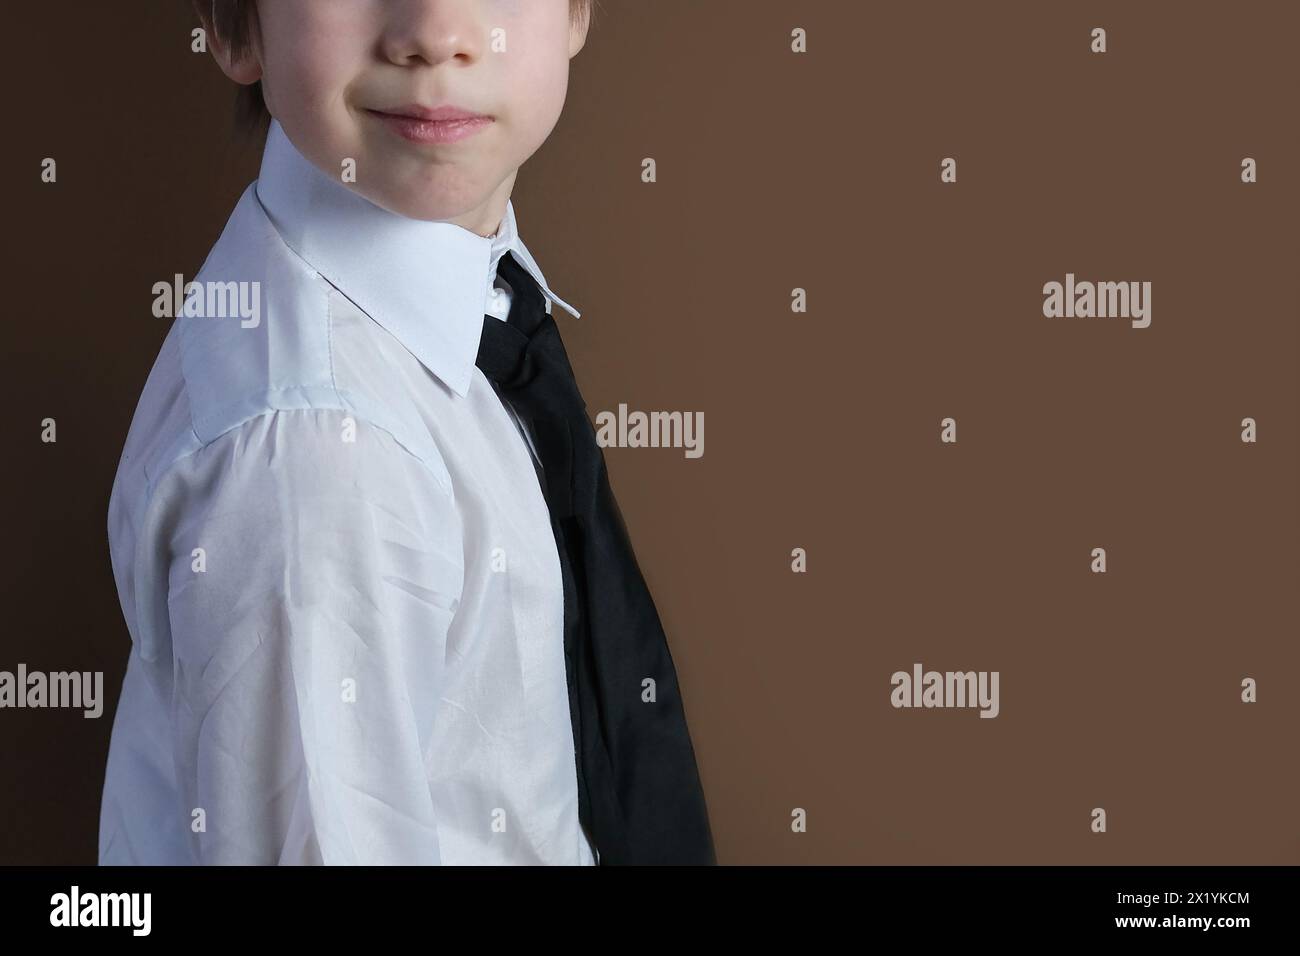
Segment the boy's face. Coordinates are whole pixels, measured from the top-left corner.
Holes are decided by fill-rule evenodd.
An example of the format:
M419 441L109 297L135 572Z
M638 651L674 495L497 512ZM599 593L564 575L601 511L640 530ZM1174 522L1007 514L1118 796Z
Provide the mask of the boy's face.
M267 106L297 148L326 174L343 180L344 159L355 160L355 182L348 185L378 205L411 218L453 221L484 236L495 231L501 219L519 167L542 145L558 121L567 93L569 60L585 43L586 21L570 26L570 0L258 0L255 47L242 64L221 63L232 77L244 83L261 78ZM449 123L417 120L409 114L450 105L491 118L459 132Z

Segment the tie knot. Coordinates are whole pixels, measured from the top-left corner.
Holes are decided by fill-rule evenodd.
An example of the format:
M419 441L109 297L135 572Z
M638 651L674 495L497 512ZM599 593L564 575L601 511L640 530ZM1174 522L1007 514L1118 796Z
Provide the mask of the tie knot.
M548 315L546 307L546 295L537 281L518 261L511 252L507 251L498 259L497 275L508 283L511 291L511 306L506 323L515 327L526 336L531 336L542 322L544 316Z
M507 322L490 315L485 315L476 363L486 377L505 389L517 389L529 384L536 376L540 368L538 360L538 344L543 335L541 327L532 337L527 336Z
M515 259L508 251L499 260L498 275L508 283L512 293L510 310L506 321L485 313L476 363L487 377L503 388L518 389L530 383L539 371L542 355L555 331L554 319L545 310L545 295L536 281Z

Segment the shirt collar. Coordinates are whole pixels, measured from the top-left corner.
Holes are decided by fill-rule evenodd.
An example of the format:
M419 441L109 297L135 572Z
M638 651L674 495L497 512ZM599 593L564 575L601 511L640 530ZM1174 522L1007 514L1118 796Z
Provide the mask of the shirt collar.
M495 237L484 237L455 223L412 219L387 211L320 171L293 146L278 121L271 121L256 188L257 197L286 244L315 270L403 344L423 365L459 395L465 395L471 382L488 302L499 260L508 251L534 277L545 294L548 313L553 301L577 318L580 313L550 290L540 269L519 236L513 205L510 199Z

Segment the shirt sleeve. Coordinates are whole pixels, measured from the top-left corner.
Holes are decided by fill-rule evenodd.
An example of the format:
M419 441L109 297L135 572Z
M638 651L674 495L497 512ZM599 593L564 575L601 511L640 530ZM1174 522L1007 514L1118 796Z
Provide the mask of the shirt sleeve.
M337 410L309 409L266 413L227 433L170 468L155 491L168 515L153 545L165 552L172 675L172 742L179 795L196 862L206 864L437 864L441 862L427 760L450 626L460 598L464 573L461 525L446 481L384 431Z

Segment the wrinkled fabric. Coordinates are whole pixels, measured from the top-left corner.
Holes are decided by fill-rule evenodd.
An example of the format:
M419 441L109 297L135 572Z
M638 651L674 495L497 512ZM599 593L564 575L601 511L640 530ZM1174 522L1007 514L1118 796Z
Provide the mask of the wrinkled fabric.
M251 328L232 318L182 317L173 321L144 389L122 455L109 506L109 551L131 645L112 733L101 808L98 857L101 864L594 864L597 858L578 818L575 752L566 685L562 577L550 520L525 432L481 371L437 350L439 341L460 341L460 326L509 309L509 296L493 305L483 275L505 248L520 249L511 209L497 239L458 229L412 230L317 185L309 203L264 205L258 188L310 175L281 145L264 160L263 180L245 192L196 281L259 282L263 320ZM412 317L372 316L352 298L342 276L328 277L286 243L267 206L280 209L280 225L317 249L347 241L366 247L374 262L400 258L464 264L420 321L447 327L412 344L400 333ZM371 301L375 313L401 307L396 296Z

